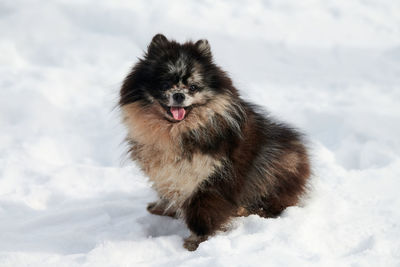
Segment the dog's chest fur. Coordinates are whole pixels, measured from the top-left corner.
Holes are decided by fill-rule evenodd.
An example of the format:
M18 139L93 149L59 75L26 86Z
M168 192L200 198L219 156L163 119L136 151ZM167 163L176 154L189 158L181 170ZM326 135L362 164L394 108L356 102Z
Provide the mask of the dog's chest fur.
M195 190L214 170L217 164L217 162L212 157L201 154L193 154L191 159L182 157L167 151L161 151L152 147L144 147L137 151L140 165L153 183L153 186L160 195L161 197L171 201L179 208L183 203Z
M131 106L130 108L124 110L124 122L128 126L129 136L132 145L131 150L132 158L138 162L140 166L153 183L153 188L157 191L161 198L167 199L177 208L181 207L184 201L195 191L197 187L213 173L216 167L220 166L220 162L214 158L208 155L199 153L193 153L190 155L184 154L185 150L180 146L180 134L178 134L178 129L172 129L168 127L164 127L161 123L153 124L150 118L143 122L143 116L136 116L135 107Z

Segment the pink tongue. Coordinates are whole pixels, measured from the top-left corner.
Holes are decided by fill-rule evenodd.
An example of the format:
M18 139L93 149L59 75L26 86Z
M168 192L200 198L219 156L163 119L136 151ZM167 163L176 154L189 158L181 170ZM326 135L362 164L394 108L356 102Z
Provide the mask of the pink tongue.
M185 116L186 111L185 110L183 107L171 107L170 110L175 120L180 120L178 121L182 120Z

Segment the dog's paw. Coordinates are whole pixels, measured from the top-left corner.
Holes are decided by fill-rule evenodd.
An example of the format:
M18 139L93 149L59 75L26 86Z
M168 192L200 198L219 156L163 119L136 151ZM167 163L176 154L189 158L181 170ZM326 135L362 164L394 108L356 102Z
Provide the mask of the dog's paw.
M195 251L198 247L200 243L197 241L189 240L185 240L183 245L185 249L186 248L189 251Z
M148 202L147 209L150 213L156 214L154 213L157 211L156 206L157 206L157 202L150 202L149 204Z
M172 207L167 208L166 202L161 200L161 201L152 202L147 205L147 210L152 214L163 216L168 216L173 218L177 218L178 216L176 210Z
M157 202L152 202L147 205L147 208L148 212L149 212L156 215L160 215L160 216L164 215L165 210L164 207L163 203L160 203L160 201L155 201Z
M187 249L189 251L195 251L198 247L200 243L208 239L204 236L197 236L197 235L192 233L190 236L185 239L184 238L184 242L183 247Z

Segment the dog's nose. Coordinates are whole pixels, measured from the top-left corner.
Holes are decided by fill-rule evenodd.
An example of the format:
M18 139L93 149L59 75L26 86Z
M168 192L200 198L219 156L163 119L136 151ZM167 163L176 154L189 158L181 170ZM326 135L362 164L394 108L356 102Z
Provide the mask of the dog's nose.
M182 93L175 93L174 95L173 93L173 98L175 102L179 104L183 102L185 98L185 95Z

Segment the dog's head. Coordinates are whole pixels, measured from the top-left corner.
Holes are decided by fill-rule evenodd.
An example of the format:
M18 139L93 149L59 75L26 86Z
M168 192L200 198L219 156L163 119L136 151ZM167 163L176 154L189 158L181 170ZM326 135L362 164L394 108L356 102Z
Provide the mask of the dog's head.
M207 40L200 40L196 42L187 42L182 44L169 40L163 34L157 34L153 38L144 57L134 67L132 71L125 80L120 93L120 105L122 106L137 102L144 107L152 107L158 110L159 116L171 123L175 123L184 121L194 109L200 108L206 105L211 101L229 95L237 94L228 76L217 66L213 62L210 46Z

